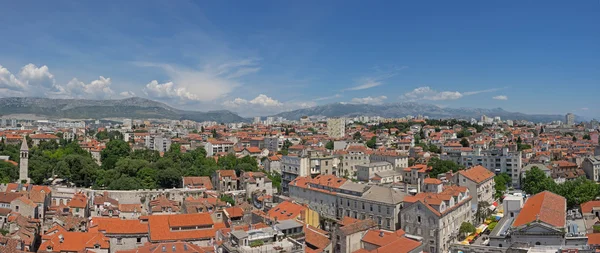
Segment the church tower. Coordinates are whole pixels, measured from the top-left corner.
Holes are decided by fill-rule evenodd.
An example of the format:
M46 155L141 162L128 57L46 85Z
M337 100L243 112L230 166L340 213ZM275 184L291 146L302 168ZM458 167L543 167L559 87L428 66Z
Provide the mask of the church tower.
M28 176L28 155L29 151L26 139L24 136L20 150L20 167L19 179L18 183L22 183L24 181L29 184L30 180Z

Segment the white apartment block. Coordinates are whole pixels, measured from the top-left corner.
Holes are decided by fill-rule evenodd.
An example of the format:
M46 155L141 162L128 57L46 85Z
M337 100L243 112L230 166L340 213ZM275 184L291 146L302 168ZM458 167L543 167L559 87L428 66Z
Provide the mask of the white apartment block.
M146 148L160 152L165 152L169 150L171 145L171 139L168 137L161 135L147 135L145 138L145 142Z
M204 144L204 147L206 151L207 155L207 157L213 156L218 153L224 153L222 152L228 153L233 151L233 142L226 141L210 140Z
M328 118L327 121L327 135L333 138L343 138L345 135L345 125L346 119L344 118Z
M581 165L582 168L586 174L587 178L596 182L600 182L600 156L591 156L593 157L589 157L585 158Z
M522 156L521 151L509 151L507 147L495 150L487 150L475 149L471 152L450 153L441 155L442 160L452 160L466 167L471 167L477 165L481 165L496 174L506 173L512 178L512 186L516 188L520 188L520 178L522 166Z

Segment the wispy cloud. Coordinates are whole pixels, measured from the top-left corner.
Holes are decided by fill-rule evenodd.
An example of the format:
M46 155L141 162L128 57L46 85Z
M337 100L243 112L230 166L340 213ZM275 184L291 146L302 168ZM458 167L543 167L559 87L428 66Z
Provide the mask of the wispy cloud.
M368 96L369 97L357 98L353 98L351 101L351 103L358 104L373 104L378 105L383 103L387 98L386 96L378 96L374 97Z
M196 69L166 64L142 62L136 62L135 65L146 67L156 67L163 70L171 80L161 85L156 79L147 84L144 92L149 96L156 98L167 98L181 100L178 102L189 102L194 101L209 102L225 96L229 94L237 87L241 85L239 78L259 71L258 60L254 59L241 59L243 60L231 61L215 65L206 65Z
M323 97L320 97L313 100L315 101L320 101L329 100L342 97L342 95L340 94L335 94L335 95Z
M580 110L586 111L590 109L586 107L582 107L584 108L580 108Z
M395 67L390 70L383 71L379 70L372 76L365 77L361 78L358 82L359 84L355 86L342 90L345 91L352 91L368 89L382 85L384 81L395 76L402 70L408 67L405 66L400 67Z
M500 95L492 97L493 99L498 100L508 100L508 97L504 95Z
M401 98L411 101L424 100L440 101L445 100L454 100L459 99L465 96L469 96L484 93L495 92L504 88L497 88L484 90L474 91L461 92L457 91L438 91L428 86L426 86L415 88L415 89L402 95Z

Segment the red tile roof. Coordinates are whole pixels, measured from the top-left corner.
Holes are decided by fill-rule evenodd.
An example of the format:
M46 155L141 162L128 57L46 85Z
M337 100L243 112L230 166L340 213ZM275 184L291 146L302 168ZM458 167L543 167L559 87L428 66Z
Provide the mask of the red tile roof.
M147 234L149 230L148 224L143 223L139 220L126 220L115 218L106 218L96 217L91 220L91 226L96 227L99 232L103 232L107 234Z
M199 213L197 214L188 214L166 215L155 215L147 216L150 232L150 240L153 242L159 242L183 240L198 240L214 238L217 230L225 227L225 223L214 223L210 217L210 214L206 213ZM182 227L184 226L194 226L207 227L203 229L185 230L171 230L172 227Z
M269 210L267 214L269 218L273 219L277 219L278 221L285 220L294 219L298 217L301 213L302 212L307 209L307 208L301 205L293 203L289 201L284 201L276 206Z
M548 191L545 191L529 197L514 222L512 226L517 227L533 222L537 220L553 226L561 228L565 227L566 217L566 198Z
M589 201L582 204L581 203L581 208L582 214L588 213L592 213L594 207L600 209L600 200L595 200L593 201Z
M435 185L442 184L442 181L438 179L434 178L425 178L424 180L424 184L433 184Z
M74 195L71 200L68 204L69 207L74 208L85 208L87 205L87 197L82 193L78 193Z
M46 250L52 248L51 252L85 252L85 249L94 249L97 244L100 249L108 250L110 246L108 238L101 233L93 232L72 232L60 231L50 236L46 237L47 240L41 243L40 250ZM61 237L63 238L61 243Z
M204 176L200 176L202 177L183 177L183 183L184 187L197 188L205 188L208 190L212 190L213 188L212 183L210 177Z
M58 137L54 135L48 134L36 134L28 136L32 139L58 139Z
M459 175L460 174L474 182L478 184L483 182L495 176L495 174L486 168L480 165L476 166L468 169L459 171Z
M177 253L205 253L206 251L201 247L197 245L193 244L189 242L171 242L167 243L158 243L156 244L148 243L136 249L130 250L126 250L116 251L116 253L160 253L164 252Z

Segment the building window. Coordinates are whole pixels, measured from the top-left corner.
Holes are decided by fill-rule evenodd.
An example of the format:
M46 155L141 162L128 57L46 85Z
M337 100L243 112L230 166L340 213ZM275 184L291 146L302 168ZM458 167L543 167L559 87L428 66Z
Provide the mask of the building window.
M136 243L140 244L142 240L142 239L143 238L139 237L137 238L136 239Z
M421 216L418 216L418 220L417 218L419 224L420 222L421 224Z
M122 245L122 238L117 238L117 245Z

